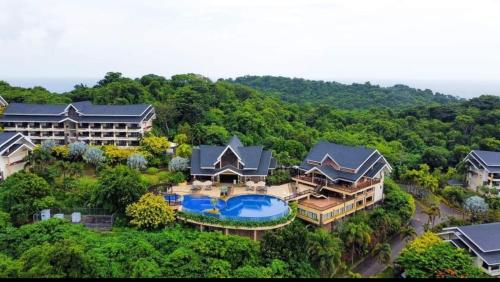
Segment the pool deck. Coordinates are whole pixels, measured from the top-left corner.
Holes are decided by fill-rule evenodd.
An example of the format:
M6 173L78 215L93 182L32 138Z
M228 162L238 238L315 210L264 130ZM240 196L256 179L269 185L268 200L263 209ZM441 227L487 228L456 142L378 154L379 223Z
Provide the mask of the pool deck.
M291 188L289 184L281 184L283 185L272 186L268 187L267 192L256 191L256 189L252 190L247 190L245 186L241 185L236 185L228 184L225 186L230 187L228 195L229 197L238 195L253 194L258 194L274 196L282 199L292 194ZM181 195L192 194L199 195L203 195L211 197L219 197L221 192L221 187L225 184L213 186L211 190L204 189L193 191L191 191L191 185L187 184L183 185L172 186L172 192Z

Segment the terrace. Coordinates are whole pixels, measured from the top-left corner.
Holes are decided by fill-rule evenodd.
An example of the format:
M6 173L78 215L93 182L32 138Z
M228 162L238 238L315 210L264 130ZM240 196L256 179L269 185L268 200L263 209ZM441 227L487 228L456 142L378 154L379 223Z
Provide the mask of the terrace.
M209 189L192 190L192 185L188 184L180 184L172 187L172 193L183 195L195 194L199 195L203 195L211 197L220 197L222 187L224 186L228 187L228 196L232 196L250 194L264 194L274 196L283 199L286 197L294 194L290 185L291 184L285 184L274 186L269 186L266 192L254 190L249 190L243 185L238 185L219 183L221 184L215 184Z
M380 183L382 179L375 179L364 177L361 180L354 184L349 184L345 182L341 183L335 183L325 178L319 177L316 175L298 175L300 176L293 177L292 180L301 183L313 186L322 185L325 189L337 192L349 194L351 195L358 192L363 189Z

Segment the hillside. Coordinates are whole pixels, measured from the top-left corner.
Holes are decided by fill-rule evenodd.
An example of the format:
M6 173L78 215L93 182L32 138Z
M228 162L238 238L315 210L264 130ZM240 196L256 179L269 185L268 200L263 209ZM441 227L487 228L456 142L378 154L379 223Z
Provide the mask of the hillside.
M93 87L78 85L73 91L63 94L53 94L39 87L31 89L12 87L5 83L0 83L0 93L7 101L47 103L61 103L67 101L90 100L98 104L153 103L156 110L155 133L172 137L179 132L186 133L191 144L225 144L234 133L247 145L261 144L273 151L280 164L297 165L316 141L323 140L350 145L362 145L378 149L394 167L399 166L415 167L422 163L428 163L432 168L456 166L471 149L500 150L500 96L482 96L477 98L445 104L429 103L407 108L339 109L325 105L297 104L284 101L244 85L222 81L214 82L203 76L194 74L182 74L167 78L156 75L147 75L135 79L123 77L120 73L109 73Z
M233 79L228 79L227 81L243 84L277 96L284 101L302 104L307 103L318 104L325 104L333 107L347 109L382 107L396 108L420 105L443 104L457 103L460 100L456 97L438 93L434 93L430 90L421 90L398 84L391 87L381 87L377 85L373 85L368 82L361 84L355 84L348 85L335 82L327 82L319 80L309 80L298 78L293 78L269 76L244 76Z

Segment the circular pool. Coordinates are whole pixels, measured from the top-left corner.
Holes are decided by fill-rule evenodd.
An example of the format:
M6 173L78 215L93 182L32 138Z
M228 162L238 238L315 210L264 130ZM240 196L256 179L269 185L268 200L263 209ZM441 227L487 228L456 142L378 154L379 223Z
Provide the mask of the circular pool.
M217 199L216 205L215 205L219 212L217 214L209 213L208 211L214 208L211 197L199 195L184 195L182 203L182 210L185 212L200 214L208 216L217 217L221 219L244 221L266 221L277 220L289 214L289 208L287 203L280 199L269 195L241 195L232 197L225 201L221 199Z

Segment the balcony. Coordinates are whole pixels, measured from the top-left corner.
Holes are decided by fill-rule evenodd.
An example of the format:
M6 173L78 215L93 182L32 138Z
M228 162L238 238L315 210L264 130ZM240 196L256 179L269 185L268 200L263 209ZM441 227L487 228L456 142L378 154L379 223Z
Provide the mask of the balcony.
M330 181L322 178L312 177L308 175L302 175L291 178L294 180L306 184L313 186L321 185L324 188L337 192L351 194L355 193L363 189L380 183L382 181L379 179L370 179L366 178L359 181L355 184L350 185L346 184L337 184Z

